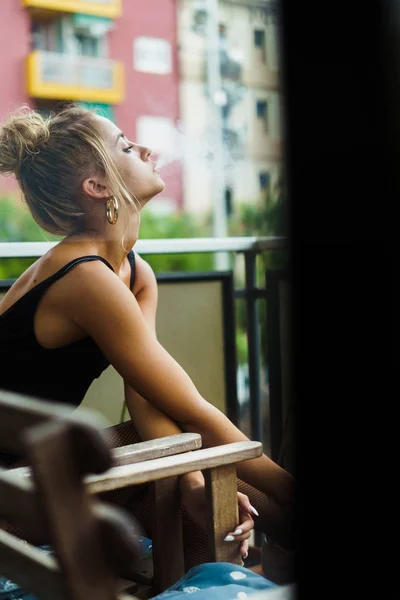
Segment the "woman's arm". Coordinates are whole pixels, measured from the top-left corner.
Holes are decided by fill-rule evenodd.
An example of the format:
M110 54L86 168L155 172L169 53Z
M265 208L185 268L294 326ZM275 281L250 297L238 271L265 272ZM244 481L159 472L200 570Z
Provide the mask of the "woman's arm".
M66 293L62 295L61 308L66 315L92 337L125 381L153 406L161 412L166 414L185 431L200 433L205 447L248 440L230 421L226 416L202 397L187 374L159 343L145 318L135 297L113 272L100 262L82 263L63 279ZM270 495L278 502L285 504L292 502L293 477L265 456L238 464L238 476L248 483ZM69 276L74 279L73 285L67 285Z
M125 381L125 397L126 403L131 419L135 426L142 440L149 440L175 434L182 433L182 428L166 414L157 408L145 399ZM136 274L133 292L145 320L156 339L156 315L158 300L158 291L156 279L152 269L149 264L142 259L136 253Z
M168 416L138 394L129 384L125 382L125 399L131 419L139 433L141 439L146 440L167 436L182 432L182 428ZM156 278L149 264L136 255L136 277L133 291L144 318L156 339L156 316L158 300L158 290ZM194 471L180 477L180 486L183 503L191 516L201 526L205 527L207 517L204 476L201 471ZM254 523L249 513L252 509L248 497L238 493L239 509L240 518L237 530L243 531L241 535L235 532L229 532L236 541L241 541L241 554L246 558L248 551L248 539L253 528Z

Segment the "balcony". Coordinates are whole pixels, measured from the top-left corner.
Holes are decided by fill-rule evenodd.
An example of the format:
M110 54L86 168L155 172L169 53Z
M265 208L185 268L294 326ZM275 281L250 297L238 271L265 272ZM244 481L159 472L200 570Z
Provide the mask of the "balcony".
M75 56L43 51L34 51L27 57L27 93L30 97L46 99L96 102L108 104L116 104L122 102L124 95L124 85L123 68L121 64L115 61L89 57Z
M242 80L242 67L241 63L231 58L229 52L225 49L220 49L220 60L221 74L222 78L230 80L236 82L240 83Z
M226 237L222 238L139 240L134 248L142 255L196 253L227 253L230 257L232 270L199 272L157 273L159 297L157 316L157 335L160 342L187 372L203 396L222 411L252 439L263 441L266 449L276 461L279 455L283 465L291 470L293 446L289 445L282 449L292 426L292 406L290 398L290 342L288 334L288 310L290 294L287 269L267 267L263 285L258 285L256 267L260 266L261 254L287 252L287 239L281 238ZM91 386L82 406L98 410L112 424L126 420L128 416L124 404L122 377L110 366ZM53 246L53 242L0 243L0 262L10 259L39 257ZM239 303L243 303L246 314L247 361L238 360L236 348L238 325L235 315ZM14 280L0 280L0 300ZM265 303L267 318L266 324L259 316L259 303ZM261 336L266 343L267 353L263 359Z
M110 18L115 19L121 16L122 11L121 0L22 0L23 7L31 9L36 14L48 14L52 12L75 13L81 13Z
M223 139L225 146L229 151L232 157L237 158L242 158L245 153L245 140L243 135L236 130L228 127L224 127L223 132Z

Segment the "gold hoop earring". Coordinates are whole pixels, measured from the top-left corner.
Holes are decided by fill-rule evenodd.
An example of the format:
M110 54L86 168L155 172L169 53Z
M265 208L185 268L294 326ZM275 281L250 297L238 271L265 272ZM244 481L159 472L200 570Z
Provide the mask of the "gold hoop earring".
M117 220L118 220L119 208L118 200L113 196L111 196L107 199L106 208L106 215L109 223L112 224L116 224Z

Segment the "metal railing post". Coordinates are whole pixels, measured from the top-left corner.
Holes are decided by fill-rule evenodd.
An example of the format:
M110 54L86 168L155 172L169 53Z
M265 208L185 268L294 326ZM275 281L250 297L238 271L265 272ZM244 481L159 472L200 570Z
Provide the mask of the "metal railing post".
M253 251L245 252L245 294L247 321L248 356L249 376L250 408L251 435L253 440L263 442L262 423L261 396L260 381L260 352L259 319L257 301L256 261L257 253Z

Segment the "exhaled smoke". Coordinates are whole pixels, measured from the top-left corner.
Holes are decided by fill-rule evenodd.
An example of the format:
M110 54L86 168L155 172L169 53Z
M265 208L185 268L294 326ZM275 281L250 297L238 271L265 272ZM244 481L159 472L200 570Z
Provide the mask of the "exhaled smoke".
M208 159L212 164L212 160L218 147L218 141L213 133L199 137L186 133L183 125L180 121L175 129L172 130L168 147L158 151L157 167L163 176L173 170L173 165L178 162L182 164L189 164L203 163ZM230 145L225 142L222 148L224 156L224 165L226 170L232 168L233 162Z

